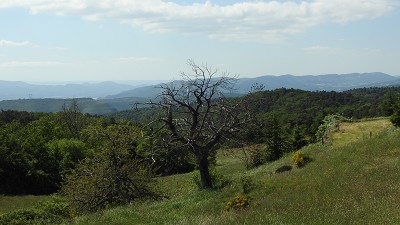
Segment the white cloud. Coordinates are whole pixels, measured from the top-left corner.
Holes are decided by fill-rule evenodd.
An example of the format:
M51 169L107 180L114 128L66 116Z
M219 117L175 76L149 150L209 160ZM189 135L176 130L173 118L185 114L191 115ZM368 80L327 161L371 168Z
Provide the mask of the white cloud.
M312 0L299 2L291 1L257 1L241 2L229 5L222 5L214 4L209 1L202 3L194 3L190 5L182 5L168 1L155 0L33 0L2 0L0 4L0 8L21 7L29 9L33 13L50 13L58 15L77 15L89 20L112 19L135 26L141 27L145 30L153 32L175 32L185 34L201 34L213 39L251 41L274 41L286 36L304 31L308 28L324 23L346 23L359 20L372 19L384 15L400 5L394 0Z
M0 68L17 68L36 67L55 67L68 65L65 63L54 61L8 61L10 62L6 62L0 63Z
M33 46L31 42L27 41L17 42L16 41L2 40L0 39L0 47L18 47L29 46Z

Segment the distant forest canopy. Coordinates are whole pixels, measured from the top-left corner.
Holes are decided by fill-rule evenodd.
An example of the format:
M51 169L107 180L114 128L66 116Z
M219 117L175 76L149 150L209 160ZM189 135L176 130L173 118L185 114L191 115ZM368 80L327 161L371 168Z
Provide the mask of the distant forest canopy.
M46 109L56 101L60 108L54 109L57 113L42 113L1 109L0 114L0 181L0 194L45 194L52 193L58 190L64 179L76 166L78 162L102 153L106 153L110 146L117 144L123 146L129 146L125 155L138 161L141 166L153 169L156 174L167 175L191 171L195 168L192 155L183 149L167 149L161 143L163 132L150 141L144 137L148 131L143 130L144 125L158 117L163 112L156 108L142 108L110 113L101 116L97 115L90 115L84 110L88 102L93 114L104 109L104 103L99 109L92 103L99 100L87 99L77 99L66 103L61 100L41 99L42 107ZM292 89L280 89L256 92L250 95L229 99L229 101L239 101L244 97L248 103L243 111L250 110L253 114L253 120L244 126L235 140L227 140L217 147L226 147L279 142L283 152L291 152L297 150L306 144L315 142L318 129L326 116L333 114L339 114L345 117L355 119L384 116L388 116L399 112L400 87L387 87L383 88L363 88L343 92L311 91ZM133 108L132 99L116 100L120 105L124 101ZM74 108L69 108L71 103Z
M345 117L355 119L368 118L382 116L389 116L393 114L393 105L396 98L400 92L400 87L385 87L381 88L364 88L351 90L343 92L328 91L307 91L295 89L286 89L284 88L272 90L261 91L252 95L250 100L252 109L256 114L256 116L261 122L257 125L264 126L268 126L268 121L272 118L276 118L283 127L287 130L297 127L301 128L310 139L314 141L314 136L321 122L325 116L332 114L340 114ZM152 115L157 114L157 109L149 108L145 108L137 110L128 110L106 114L106 116L118 119L123 119L133 121L149 121Z
M362 110L360 108L361 106L369 108L369 104L375 105L382 101L387 93L392 93L400 92L400 86L395 87L378 87L354 89L342 92L326 91L307 91L296 89L290 89L282 88L273 90L269 90L262 92L266 102L259 110L264 111L278 110L277 108L284 110L283 102L290 102L295 104L312 101L316 99L321 103L323 107L331 108L335 106L339 107L338 110L346 116L357 118L373 115L373 113L366 113L366 109ZM132 109L138 107L144 107L144 104L135 105L135 103L143 103L150 100L150 98L142 97L125 97L127 98L103 99L78 98L79 107L82 113L87 113L93 115L109 115L118 118L124 118L132 120L138 120L147 113L141 112ZM45 99L30 99L8 100L0 101L0 110L11 110L33 112L58 112L62 111L62 106L69 103L73 99L53 99L47 98ZM334 96L329 101L339 100L333 106L329 105L327 100L323 99L318 100L318 95L325 96ZM346 111L343 106L357 104L349 108L354 112ZM308 108L306 105L300 108ZM370 110L379 110L375 108Z

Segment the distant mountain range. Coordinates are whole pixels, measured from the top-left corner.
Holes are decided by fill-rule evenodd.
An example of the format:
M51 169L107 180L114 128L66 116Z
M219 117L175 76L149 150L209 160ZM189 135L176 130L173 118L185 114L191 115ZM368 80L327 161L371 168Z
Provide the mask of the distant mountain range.
M0 100L26 99L55 98L98 98L128 90L135 88L135 86L123 84L112 82L90 83L76 84L54 85L39 85L16 81L0 81Z
M97 114L103 114L120 111L133 108L134 103L149 101L148 100L157 96L161 91L156 85L152 85L140 87L135 87L131 85L112 82L105 82L94 84L89 83L79 84L53 85L35 85L22 82L18 82L0 81L0 110L14 110L40 112L56 112L61 111L64 104L68 104L71 98L79 98L80 108L84 113ZM335 74L312 76L295 76L291 75L275 76L262 76L254 78L246 78L238 79L235 90L231 93L226 93L232 96L239 96L249 92L255 83L264 85L265 90L271 90L279 88L289 88L306 90L311 91L343 91L356 88L373 87L400 86L400 77L393 76L382 73L353 73L351 74Z
M313 91L343 91L351 89L366 87L400 86L400 77L392 76L384 73L376 72L374 73L362 73L340 74L315 75L297 76L290 75L274 76L270 76L270 75L253 78L244 78L238 79L234 92L238 95L244 94L249 92L254 84L263 84L266 90L271 90L279 88L289 88ZM161 91L157 87L157 85L151 85L149 86L141 87L125 91L115 95L110 95L105 98L146 97L155 97Z

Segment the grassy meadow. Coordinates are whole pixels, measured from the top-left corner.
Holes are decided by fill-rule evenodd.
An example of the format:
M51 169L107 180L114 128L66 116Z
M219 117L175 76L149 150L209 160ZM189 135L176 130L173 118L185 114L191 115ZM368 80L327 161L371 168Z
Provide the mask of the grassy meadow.
M20 196L8 196L0 195L0 215L4 213L10 212L10 211L22 208L29 208L31 207L40 201L44 200L48 198L48 196L36 196L32 195Z
M355 224L398 224L400 220L400 209L397 204L400 197L400 131L393 128L387 118L340 124L339 130L331 134L331 142L324 146L316 144L305 147L301 151L312 160L302 168L293 167L291 171L283 173L275 173L276 169L284 165L292 165L290 153L279 160L247 171L243 161L242 149L223 150L218 153L216 170L219 183L224 183L223 187L212 190L199 190L194 181L198 172L157 178L156 185L168 198L161 201L138 202L130 205L106 210L85 216L75 217L72 224L192 224ZM243 194L244 185L252 200L249 206L241 210L225 210L226 203L236 196ZM0 196L0 213L20 206L9 203L4 207L3 203L7 197ZM21 197L20 201L26 201L25 197ZM20 202L14 197L14 203Z
M283 165L291 165L291 154L275 162L247 171L241 159L240 150L224 150L218 155L217 170L222 175L221 180L227 180L231 182L223 188L209 191L198 191L193 181L194 173L165 177L158 179L159 186L170 198L162 201L138 203L123 207L107 210L90 215L75 218L73 224L397 224L400 219L400 210L397 203L400 198L400 131L394 131L387 119L373 120L349 123L343 123L338 131L333 134L332 144L327 146L314 145L306 147L302 151L313 160L302 168L295 168L289 172L278 174L274 170ZM242 194L243 185L241 181L244 176L250 178L254 184L248 195L252 197L252 202L247 209L226 211L224 207L227 202L236 196Z

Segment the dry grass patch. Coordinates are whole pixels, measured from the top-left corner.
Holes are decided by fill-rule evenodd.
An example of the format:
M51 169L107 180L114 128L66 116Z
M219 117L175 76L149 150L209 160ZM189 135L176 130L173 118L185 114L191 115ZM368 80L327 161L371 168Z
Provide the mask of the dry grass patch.
M349 144L362 139L367 139L380 133L392 127L392 125L388 118L380 118L378 119L361 121L359 122L346 122L340 123L338 132L334 132L331 137L332 142L336 146Z

